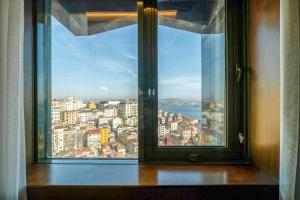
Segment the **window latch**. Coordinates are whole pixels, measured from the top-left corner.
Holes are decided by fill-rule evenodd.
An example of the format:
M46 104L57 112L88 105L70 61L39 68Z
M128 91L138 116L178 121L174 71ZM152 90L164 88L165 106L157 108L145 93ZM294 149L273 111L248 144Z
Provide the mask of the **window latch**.
M239 133L239 140L240 144L243 144L245 139L244 133L240 132Z
M239 82L240 82L240 81L242 77L243 71L239 64L236 64L236 81Z
M149 88L148 91L148 97L151 97L151 88Z
M149 88L148 91L148 95L149 97L154 96L155 96L155 89L153 89Z
M199 154L195 153L191 153L190 155L189 153L188 160L191 162L199 162Z

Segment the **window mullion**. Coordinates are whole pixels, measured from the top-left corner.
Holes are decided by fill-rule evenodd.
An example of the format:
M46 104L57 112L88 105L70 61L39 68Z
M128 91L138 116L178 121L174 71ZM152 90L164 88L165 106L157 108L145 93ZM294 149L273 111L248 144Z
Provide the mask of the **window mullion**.
M140 112L139 127L139 141L140 146L139 151L139 161L142 162L146 160L149 155L153 150L153 145L155 145L155 141L154 138L156 133L157 115L157 71L157 35L156 31L157 21L157 12L155 4L155 1L148 0L144 0L143 3L139 3L139 57L140 61L139 72L139 87L141 90L139 93L139 108Z

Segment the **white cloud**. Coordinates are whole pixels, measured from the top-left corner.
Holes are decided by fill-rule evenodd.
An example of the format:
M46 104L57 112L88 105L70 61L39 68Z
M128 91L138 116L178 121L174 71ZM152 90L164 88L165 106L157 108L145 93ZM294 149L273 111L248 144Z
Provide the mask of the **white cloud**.
M177 36L179 32L179 30L176 30L175 34L173 34L173 36L168 45L166 49L165 53L168 54L173 45L174 42L177 37Z
M106 93L106 91L107 93L109 89L108 88L108 87L102 85L100 88L101 91Z
M134 68L135 67L126 62L122 62L114 60L104 58L103 60L98 59L95 61L94 62L94 66L99 70L98 72L100 73L104 72L101 70L106 70L113 73L120 74L125 73L131 77L133 78L137 78L137 73L133 70Z
M123 52L122 50L122 55L127 58L137 61L137 56L129 53L127 52Z

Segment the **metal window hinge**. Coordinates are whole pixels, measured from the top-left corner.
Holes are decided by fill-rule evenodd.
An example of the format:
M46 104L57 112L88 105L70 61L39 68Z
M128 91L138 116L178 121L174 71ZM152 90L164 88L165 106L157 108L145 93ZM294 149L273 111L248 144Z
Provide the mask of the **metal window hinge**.
M240 132L239 133L239 140L240 144L243 144L245 139L244 133Z
M236 64L236 69L235 67L236 73L236 81L239 82L240 82L240 81L242 77L243 71L239 64Z

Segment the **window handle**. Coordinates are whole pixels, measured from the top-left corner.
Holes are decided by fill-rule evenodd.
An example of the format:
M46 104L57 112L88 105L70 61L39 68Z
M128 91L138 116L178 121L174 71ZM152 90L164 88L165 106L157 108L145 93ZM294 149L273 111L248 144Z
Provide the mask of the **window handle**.
M243 71L239 64L236 64L236 81L239 82L240 82L240 81L242 77Z
M154 96L155 96L155 89L153 89L149 88L148 91L148 95L149 97Z
M151 88L149 88L148 91L148 97L151 97Z

